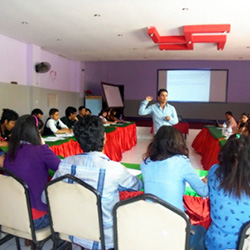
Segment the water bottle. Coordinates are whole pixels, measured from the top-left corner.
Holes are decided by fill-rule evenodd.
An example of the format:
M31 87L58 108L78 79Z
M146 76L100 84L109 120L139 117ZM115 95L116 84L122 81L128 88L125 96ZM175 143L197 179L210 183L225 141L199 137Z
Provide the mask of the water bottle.
M222 128L222 135L225 136L227 128L226 122L224 122Z
M230 136L231 135L233 131L231 126L230 124L227 130L228 136Z

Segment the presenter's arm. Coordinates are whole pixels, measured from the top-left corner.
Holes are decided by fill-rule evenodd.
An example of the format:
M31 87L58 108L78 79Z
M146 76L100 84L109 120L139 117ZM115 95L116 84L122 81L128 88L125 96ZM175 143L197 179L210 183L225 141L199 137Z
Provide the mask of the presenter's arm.
M174 125L178 123L179 122L178 119L177 113L174 107L172 105L171 107L171 115L166 117L166 120L172 125Z
M145 99L145 100L142 101L140 105L138 113L140 114L138 115L146 115L151 114L152 110L151 106L148 106L148 103L153 100L153 97L149 96L148 95Z

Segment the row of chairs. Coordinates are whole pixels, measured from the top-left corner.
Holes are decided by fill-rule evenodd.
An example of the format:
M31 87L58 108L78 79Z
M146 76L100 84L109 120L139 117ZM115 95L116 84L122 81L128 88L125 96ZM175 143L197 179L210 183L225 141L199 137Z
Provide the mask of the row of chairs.
M103 227L101 204L101 197L95 189L86 183L72 175L66 175L50 182L46 188L46 197L49 210L50 226L39 230L35 230L32 215L28 187L23 181L8 170L4 169L8 176L4 175L0 175L0 220L1 230L6 236L0 239L0 245L6 243L10 238L15 237L17 250L21 249L20 245L19 238L23 238L31 240L33 249L42 249L45 243L48 239L52 238L53 242L53 249L58 249L58 242L66 242L71 245L71 241L69 236L74 236L95 241L100 242L103 250L105 250L105 243ZM114 223L114 241L116 250L135 250L142 249L146 250L161 249L189 249L190 222L188 216L183 212L155 196L149 194L145 194L124 201L118 202L113 209ZM239 246L239 250L245 250L250 249L250 222L243 228L241 240Z

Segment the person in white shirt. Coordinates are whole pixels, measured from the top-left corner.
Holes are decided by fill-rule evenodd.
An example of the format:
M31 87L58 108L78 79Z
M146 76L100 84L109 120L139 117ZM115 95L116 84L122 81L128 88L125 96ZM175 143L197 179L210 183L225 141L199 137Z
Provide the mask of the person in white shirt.
M43 132L43 136L53 135L55 134L59 134L72 133L72 129L69 129L59 118L59 110L55 108L51 108L53 109L50 109L49 114L50 117L47 120L45 124Z

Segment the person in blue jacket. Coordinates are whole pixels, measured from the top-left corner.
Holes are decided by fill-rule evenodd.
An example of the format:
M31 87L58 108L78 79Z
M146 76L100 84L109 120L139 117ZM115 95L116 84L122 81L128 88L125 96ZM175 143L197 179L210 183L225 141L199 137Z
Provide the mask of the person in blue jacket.
M205 243L208 250L227 249L237 249L241 229L244 224L250 220L250 141L250 137L244 135L234 134L229 138L227 142L223 147L219 155L219 164L214 165L210 170L208 176L208 180L210 204L210 213L212 221L205 238Z
M181 210L184 212L183 197L185 191L186 183L187 183L201 196L208 197L208 187L206 183L201 180L195 172L188 158L188 149L182 134L175 128L171 126L161 126L148 147L141 166L142 175L144 183L144 189L145 193L150 193L155 195ZM192 230L196 233L190 237L190 246L194 249L200 250L204 249L204 240L206 229L201 226L197 225L192 227Z

